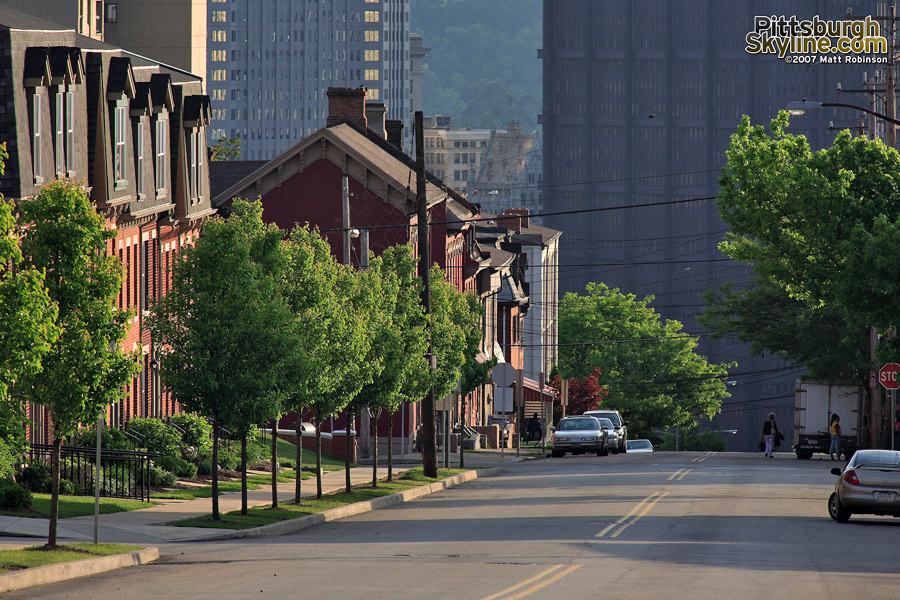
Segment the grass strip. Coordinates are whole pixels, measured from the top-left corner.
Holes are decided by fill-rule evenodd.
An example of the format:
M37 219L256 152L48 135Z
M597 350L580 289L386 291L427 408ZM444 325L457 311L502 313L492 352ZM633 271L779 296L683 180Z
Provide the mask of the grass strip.
M94 506L95 500L93 496L61 496L59 498L59 518L63 519L94 514ZM20 511L2 510L0 514L34 518L49 518L50 510L51 494L34 493L30 511ZM117 498L100 498L100 514L106 514L143 509L154 505L156 503Z
M93 557L127 553L141 550L142 546L115 544L72 543L54 550L48 550L43 546L34 546L20 549L0 551L0 570L7 571L85 559Z
M439 469L437 478L425 478L422 467L417 467L390 482L380 481L377 488L372 488L370 483L355 485L349 494L345 491L335 492L323 495L323 499L304 498L301 504L287 503L279 503L278 508L273 509L269 504L248 509L248 515L241 515L239 510L229 512L222 515L220 521L214 521L211 514L175 522L175 526L227 529L248 529L286 520L293 519L355 503L366 501L424 485L467 471L469 469Z

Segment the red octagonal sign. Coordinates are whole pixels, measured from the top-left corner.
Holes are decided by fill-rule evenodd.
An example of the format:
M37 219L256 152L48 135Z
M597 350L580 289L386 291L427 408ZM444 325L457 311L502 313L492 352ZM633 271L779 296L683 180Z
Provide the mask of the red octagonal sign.
M892 390L900 388L900 368L900 364L894 363L885 363L879 371L879 381L887 390Z

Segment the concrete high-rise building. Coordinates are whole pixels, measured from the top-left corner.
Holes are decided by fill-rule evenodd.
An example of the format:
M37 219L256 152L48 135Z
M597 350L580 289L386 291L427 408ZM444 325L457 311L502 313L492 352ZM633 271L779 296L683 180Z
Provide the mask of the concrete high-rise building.
M655 295L653 305L664 318L681 320L687 333L703 333L695 319L705 306L699 296L706 288L745 283L751 271L743 264L730 261L716 249L726 229L717 212L718 179L730 138L745 113L756 124L766 124L791 101L804 99L869 106L866 96L839 95L835 88L862 88L864 70L872 76L878 65L838 64L791 64L772 55L749 55L744 36L754 28L754 15L796 15L798 19L843 20L847 14L847 3L836 0L809 2L796 0L720 2L716 0L646 0L638 3L607 0L544 0L543 94L544 212L622 207L626 209L544 217L546 226L561 230L559 291L583 292L587 283L595 280L640 297ZM774 411L780 424L793 422L793 382L802 371L775 359L749 356L748 349L731 338L717 343L701 337L700 351L715 363L738 361L730 377L736 382L715 427L739 430L737 436L727 436L732 450L755 448L766 413ZM829 108L792 119L790 132L806 135L814 149L829 145L835 133L828 126L857 126L858 112ZM854 15L876 15L875 1L853 6Z
M104 26L106 15L105 0L0 0L0 8L7 7L71 28L78 34L100 41L104 41Z
M269 0L229 2L209 0L208 29L208 90L212 99L213 123L210 142L224 136L241 138L241 159L271 159L326 123L329 108L326 91L329 87L367 87L369 100L383 102L388 109L387 118L404 121L404 144L407 148L412 129L410 119L410 41L409 20L410 0L325 0L310 2Z
M187 71L200 77L206 77L207 51L207 0L106 0L105 41L154 60ZM211 2L208 6L225 6L220 2Z

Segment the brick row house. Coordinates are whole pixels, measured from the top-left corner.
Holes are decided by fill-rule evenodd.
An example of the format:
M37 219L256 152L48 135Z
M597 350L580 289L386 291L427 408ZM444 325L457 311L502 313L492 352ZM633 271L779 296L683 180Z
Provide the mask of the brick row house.
M170 285L169 272L176 253L198 237L204 218L216 212L211 208L205 132L211 111L201 78L76 34L73 30L6 8L0 18L0 142L6 142L9 156L0 186L5 197L24 203L39 193L42 186L57 178L82 183L116 235L108 247L125 265L125 277L116 305L134 311L123 350L142 349L143 369L127 388L127 396L107 410L108 423L118 427L134 417L163 416L180 411L160 387L153 343L144 324L149 301L160 296ZM28 407L31 420L29 439L37 443L50 441L49 421L38 407Z
M367 237L369 250L378 256L386 247L409 243L417 253L416 173L414 160L402 151L399 122L384 119L384 104L365 101L365 88L329 88L329 123L269 162L214 163L213 182L219 181L218 170L230 172L229 186L215 188L213 205L226 214L233 198L262 199L265 219L286 230L304 222L318 227L328 240L337 259L360 266L363 251L362 238ZM428 173L426 189L432 263L443 266L447 279L460 291L476 293L486 310L482 325L485 333L479 361L494 357L522 367L522 320L529 304L520 284L513 311L504 302L503 272L508 272L513 255L498 247L488 250L475 236L482 226L480 208L434 175ZM493 388L488 384L465 398L467 425L486 425L492 411ZM403 409L393 423L395 451L404 453L420 419L416 404ZM369 235L350 240L350 257L344 258L342 178L348 179L350 227L367 230ZM435 409L452 411L453 422L460 420L459 404L438 401ZM328 424L337 430L347 427L343 415ZM297 416L291 416L282 425L291 428ZM386 421L379 424L379 433L387 432ZM517 264L524 267L524 254ZM508 346L504 352L500 339Z

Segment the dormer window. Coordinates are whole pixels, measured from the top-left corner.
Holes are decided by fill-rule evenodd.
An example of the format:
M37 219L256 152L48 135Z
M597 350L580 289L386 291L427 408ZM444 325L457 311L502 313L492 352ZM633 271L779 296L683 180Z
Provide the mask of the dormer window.
M56 170L57 176L65 176L65 157L67 153L65 143L65 96L63 92L57 92L55 95L55 125L54 129L55 133L56 165Z
M65 93L65 117L66 139L65 146L66 150L65 157L66 170L70 175L74 173L75 169L74 160L75 154L74 131L75 125L74 96L74 92L70 91Z
M41 111L41 102L42 94L35 92L32 98L32 138L33 145L32 150L34 179L36 186L43 183L41 164L42 162L41 143L42 128Z
M114 150L114 163L115 182L117 187L126 183L126 115L127 106L121 105L114 106L114 124L113 128Z
M194 204L200 202L203 193L202 186L203 157L206 151L202 129L199 127L191 131L190 137L191 141L190 189L191 203Z
M167 127L168 121L159 117L156 122L155 141L156 154L155 159L155 165L157 196L162 197L166 196L167 184L167 163L166 158L168 142Z

